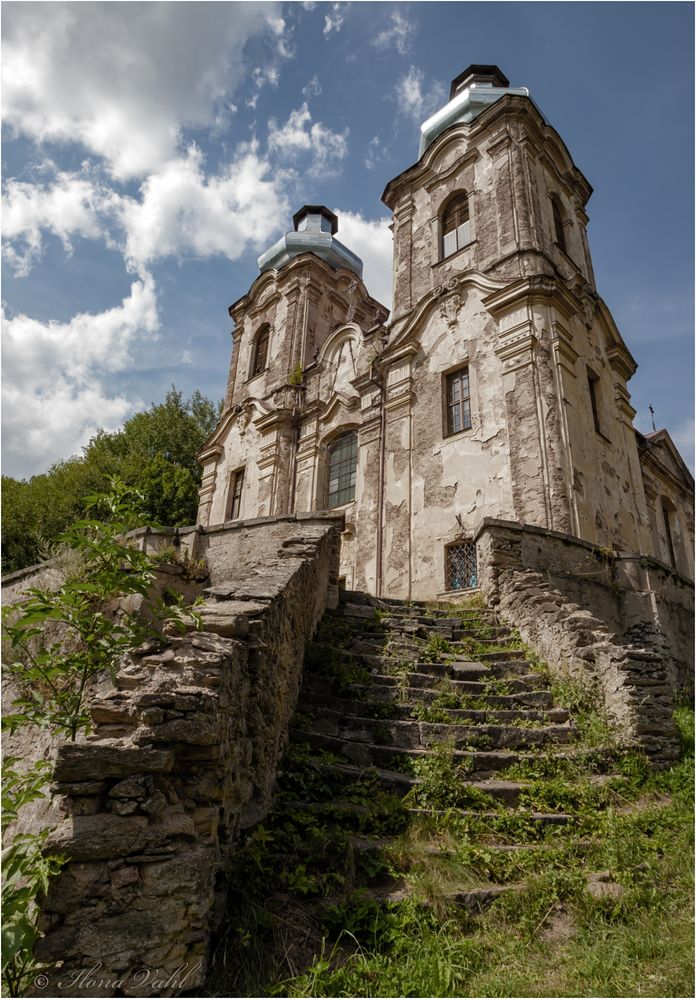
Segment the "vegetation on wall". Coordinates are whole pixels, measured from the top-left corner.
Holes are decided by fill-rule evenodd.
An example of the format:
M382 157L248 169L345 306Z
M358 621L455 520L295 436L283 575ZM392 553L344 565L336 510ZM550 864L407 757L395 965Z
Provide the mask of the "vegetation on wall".
M95 492L104 491L111 476L116 476L142 493L145 514L159 523L168 526L181 526L195 523L201 472L196 457L203 443L216 426L221 408L196 390L187 401L173 386L163 402L129 419L121 430L113 433L99 432L83 450L83 454L55 464L45 473L22 481L2 476L2 519L3 553L2 571L6 573L34 564L52 555L52 546L59 534L85 513L84 497Z
M157 638L165 624L185 629L187 620L198 625L197 612L185 606L181 596L168 588L160 599L151 598L156 563L126 540L125 534L148 521L142 510L144 497L117 480L110 480L111 492L84 498L84 504L92 517L77 522L58 539L72 555L64 583L56 590L31 589L19 603L3 607L4 670L16 686L17 696L5 709L2 729L13 731L31 726L46 728L56 737L74 740L91 729L87 698L91 683L114 673L121 658L148 639ZM49 877L59 872L64 858L44 853L48 832L13 834L13 825L24 805L47 796L53 767L43 759L26 769L17 757L4 760L2 791L3 871L2 904L2 994L22 996L38 969L31 950L39 936L37 897L47 890ZM148 597L147 618L125 608L124 597Z

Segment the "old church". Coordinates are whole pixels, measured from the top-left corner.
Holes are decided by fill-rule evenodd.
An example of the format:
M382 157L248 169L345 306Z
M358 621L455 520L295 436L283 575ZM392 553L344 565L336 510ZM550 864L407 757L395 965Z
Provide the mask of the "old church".
M222 417L199 457L204 469L198 520L203 526L307 511L336 510L345 513L341 573L346 588L406 599L432 598L478 586L476 532L485 517L528 524L585 540L602 549L648 554L693 578L693 479L665 429L646 436L635 431L628 384L637 366L596 286L587 235L587 206L592 190L559 135L523 88L514 88L496 65L471 65L452 82L448 103L423 124L419 160L388 183L382 199L393 214L393 308L372 299L362 281L362 261L336 238L340 220L323 205L305 205L293 216L293 229L259 257L259 278L228 311L234 322L232 358Z

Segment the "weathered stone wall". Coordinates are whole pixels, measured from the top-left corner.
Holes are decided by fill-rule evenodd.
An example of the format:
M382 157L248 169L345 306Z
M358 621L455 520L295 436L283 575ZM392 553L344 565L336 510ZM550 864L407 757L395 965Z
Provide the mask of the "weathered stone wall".
M486 520L477 534L481 590L503 619L519 628L522 637L559 673L594 682L603 695L606 707L625 739L661 763L674 759L679 749L671 714L682 691L693 691L693 583L663 565L645 557L611 554L572 537L525 525Z
M114 678L104 677L92 694L90 708L95 731L84 741L57 747L55 795L66 818L51 834L49 846L69 858L41 907L45 936L35 948L38 958L56 967L43 994L98 995L170 995L194 989L203 982L209 935L221 915L225 866L241 829L261 819L270 807L277 766L299 690L304 648L326 606L336 604L341 517L243 521L229 529L186 531L179 536L194 558L206 557L211 576L201 608L202 629L153 641L125 659ZM177 532L138 532L144 547L160 547L177 539Z

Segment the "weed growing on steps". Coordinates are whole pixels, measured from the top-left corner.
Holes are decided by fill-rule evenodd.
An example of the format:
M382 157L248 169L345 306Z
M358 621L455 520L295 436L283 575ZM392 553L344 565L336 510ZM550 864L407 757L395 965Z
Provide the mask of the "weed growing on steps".
M632 809L614 809L592 816L585 829L580 825L571 833L552 832L537 842L541 849L498 854L476 841L483 835L496 836L490 819L478 826L447 816L439 843L448 848L467 838L458 855L459 870L468 869L473 879L487 874L501 880L522 882L524 887L501 898L490 911L474 922L458 911L421 906L415 898L364 914L347 937L340 922L327 933L323 953L308 972L285 982L277 990L288 996L374 995L509 996L677 996L690 994L693 969L692 876L693 822L693 758L686 757L676 768L644 778L640 790L644 803ZM588 892L588 873L601 871L613 890L595 895ZM500 825L521 819L514 814L495 819ZM419 843L406 841L405 851L417 852Z
M226 995L351 996L388 995L684 995L691 984L691 868L693 759L688 757L666 774L650 773L643 758L624 752L601 732L602 717L592 696L568 686L556 692L574 712L579 741L561 749L517 754L518 764L495 776L525 783L523 806L509 811L465 783L470 771L452 747L439 745L424 755L397 753L388 765L419 780L405 799L381 789L378 771L360 773L337 763L334 756L303 750L282 767L280 809L269 817L259 841L251 837L236 904L231 900L227 932L221 938L218 953L225 954L230 968L210 994ZM511 709L526 705L521 684L495 678L480 698L460 693L447 681L433 695L411 689L404 673L393 687L395 698L424 721L445 721L438 713L468 709L485 713L502 693ZM455 903L451 892L491 884L509 887L488 912L474 920ZM542 821L536 814L554 805L565 808L564 824ZM685 751L694 753L687 713L682 721ZM529 672L539 672L542 687L548 684L548 671L534 660ZM587 883L609 886L590 895ZM472 743L487 734L472 728Z

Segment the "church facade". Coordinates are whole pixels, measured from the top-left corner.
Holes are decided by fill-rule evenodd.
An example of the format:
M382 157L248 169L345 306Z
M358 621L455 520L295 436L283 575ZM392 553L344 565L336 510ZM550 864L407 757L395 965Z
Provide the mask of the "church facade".
M586 230L591 189L561 139L522 88L512 89L498 67L473 65L453 81L448 104L423 124L420 159L388 184L382 198L393 214L393 301L391 311L370 296L362 280L362 262L336 238L339 219L324 206L306 205L293 217L294 228L259 258L260 277L229 311L234 322L232 359L221 421L199 456L203 469L198 523L208 526L252 518L333 509L345 513L341 571L346 587L389 597L426 599L478 586L475 533L485 517L514 521L577 537L604 549L648 554L693 579L693 479L665 429L646 436L635 431L628 383L637 366L596 287Z

